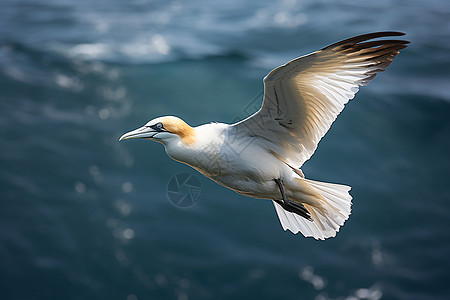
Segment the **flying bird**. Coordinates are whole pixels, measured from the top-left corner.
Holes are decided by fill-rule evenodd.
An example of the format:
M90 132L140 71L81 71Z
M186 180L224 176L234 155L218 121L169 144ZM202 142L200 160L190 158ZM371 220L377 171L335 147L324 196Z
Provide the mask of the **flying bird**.
M142 127L122 135L119 140L142 138L152 140L163 144L167 153L172 159L186 164L217 183L246 196L272 200L283 229L296 233L301 232L304 236L322 240L334 237L351 213L352 198L349 186L306 179L301 167L314 153L320 141L349 100L353 99L358 90L390 65L393 59L410 42L403 40L386 38L405 35L400 32L378 32L358 36L341 41L309 54L297 58L272 70L264 79L264 93L262 106L256 113L235 124L213 123L192 127L178 117L166 116L153 119Z

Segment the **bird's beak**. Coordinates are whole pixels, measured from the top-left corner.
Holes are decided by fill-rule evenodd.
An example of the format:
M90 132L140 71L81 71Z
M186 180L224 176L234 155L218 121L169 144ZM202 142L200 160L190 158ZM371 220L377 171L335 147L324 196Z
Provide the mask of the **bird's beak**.
M119 141L130 139L143 138L152 138L158 132L149 127L144 126L142 127L124 134L119 138Z

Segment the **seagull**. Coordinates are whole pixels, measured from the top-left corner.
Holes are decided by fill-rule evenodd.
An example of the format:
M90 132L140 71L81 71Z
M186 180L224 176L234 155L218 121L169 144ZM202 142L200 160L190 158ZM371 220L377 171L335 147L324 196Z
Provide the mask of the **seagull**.
M390 65L393 59L410 42L403 40L386 38L405 35L400 32L376 32L346 39L319 50L292 60L274 69L263 79L264 93L262 106L256 113L234 124L212 123L192 127L176 116L157 117L139 128L122 135L119 140L142 138L162 143L169 157L191 167L217 183L245 196L272 200L283 229L319 240L334 237L351 213L352 198L349 186L306 179L301 167L314 153L320 141L349 100L353 99L358 90Z

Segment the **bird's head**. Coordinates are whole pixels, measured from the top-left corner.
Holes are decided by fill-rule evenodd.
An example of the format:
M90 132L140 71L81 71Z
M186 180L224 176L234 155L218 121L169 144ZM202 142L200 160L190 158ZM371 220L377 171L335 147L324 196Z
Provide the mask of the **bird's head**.
M186 146L195 143L197 137L194 129L178 117L170 116L156 118L150 121L142 127L124 134L120 137L119 141L129 139L143 138L156 141L166 145L171 142L180 141Z

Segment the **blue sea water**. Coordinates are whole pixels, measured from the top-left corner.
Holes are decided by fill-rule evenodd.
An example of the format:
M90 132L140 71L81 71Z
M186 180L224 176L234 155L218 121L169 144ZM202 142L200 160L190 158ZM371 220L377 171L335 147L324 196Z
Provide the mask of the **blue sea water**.
M0 11L0 299L195 299L450 299L450 231L450 3L445 0L352 1L310 0L187 1L137 0L123 1L1 0ZM271 69L291 59L353 35L382 30L404 31L411 45L402 51L385 73L379 75L351 101L303 169L308 178L351 185L354 203L351 217L335 238L320 242L283 231L271 202L243 197L216 184L167 157L161 145L145 141L117 142L120 135L160 115L178 115L194 126L212 121L233 122L255 111L261 102L262 79ZM168 200L171 179L186 172L200 181L201 199L190 208L178 208Z

